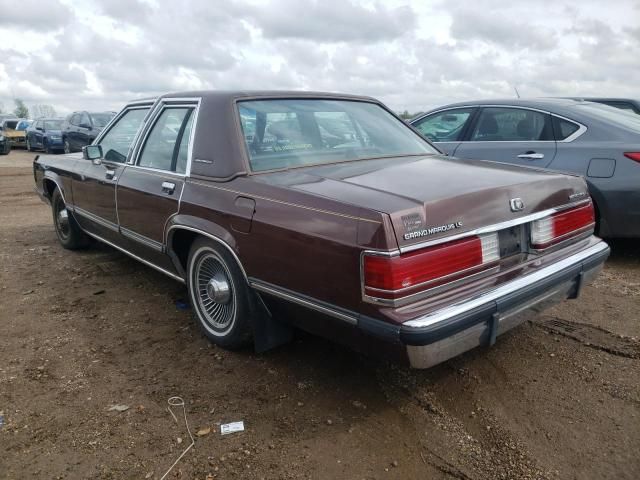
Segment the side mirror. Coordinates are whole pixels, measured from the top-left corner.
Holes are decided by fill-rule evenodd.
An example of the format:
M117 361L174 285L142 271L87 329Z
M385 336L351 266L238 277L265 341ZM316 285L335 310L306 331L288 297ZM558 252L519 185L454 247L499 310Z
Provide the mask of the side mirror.
M44 128L42 127L36 127L36 130L40 131L44 131Z
M87 160L91 160L95 165L100 165L102 162L102 147L99 145L87 145L82 148L83 158Z

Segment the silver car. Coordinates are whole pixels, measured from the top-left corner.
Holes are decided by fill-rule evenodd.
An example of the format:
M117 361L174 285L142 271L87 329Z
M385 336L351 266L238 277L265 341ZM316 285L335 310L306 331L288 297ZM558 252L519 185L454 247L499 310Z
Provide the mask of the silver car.
M477 101L448 105L418 116L409 122L422 134L446 153L459 158L488 160L573 173L584 176L589 185L590 192L596 206L599 235L606 237L640 237L640 116L602 104L564 99L504 100Z

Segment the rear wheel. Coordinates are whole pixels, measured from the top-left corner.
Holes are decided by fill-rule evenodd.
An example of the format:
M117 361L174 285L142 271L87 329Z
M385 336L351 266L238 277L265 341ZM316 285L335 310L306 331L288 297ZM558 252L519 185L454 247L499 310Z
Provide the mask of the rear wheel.
M58 239L64 248L72 250L83 248L89 244L89 238L80 228L73 217L68 211L58 188L56 188L53 193L51 201L54 225Z
M251 338L251 330L249 321L251 310L250 291L242 272L233 257L206 238L196 239L191 248L188 260L188 288L191 302L200 326L210 341L224 348L237 349L247 344Z

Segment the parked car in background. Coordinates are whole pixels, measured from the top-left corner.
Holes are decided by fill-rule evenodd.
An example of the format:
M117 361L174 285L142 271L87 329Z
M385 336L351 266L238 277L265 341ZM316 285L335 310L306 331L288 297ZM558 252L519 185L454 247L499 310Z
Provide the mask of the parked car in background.
M24 122L24 119L12 118L6 118L1 122L2 133L5 143L12 148L18 147L23 148L26 146L26 131L18 129L21 122ZM6 153L8 153L7 147L5 146Z
M599 235L606 237L640 237L640 117L603 104L567 99L503 100L474 101L448 105L426 113L412 120L411 124L422 134L449 155L465 159L481 159L579 174L585 177L596 206Z
M115 115L115 112L99 112L77 111L69 115L65 120L62 130L62 134L63 148L66 153L79 152L83 146L91 144L103 129Z
M86 246L89 237L102 241L187 285L191 304L205 336L224 348L237 348L252 340L259 351L289 340L292 325L359 347L375 356L389 350L418 369L431 366L479 345L492 345L498 336L556 301L577 296L584 285L598 272L610 251L605 242L593 236L594 212L585 181L577 176L484 162L450 159L439 152L385 106L369 97L305 92L201 92L173 93L152 101L128 104L92 145L84 147L83 155L39 156L33 163L36 190L51 205L54 228L63 247L70 249Z
M633 113L640 115L640 100L621 98L590 97L566 97L575 100L580 100L594 102L604 104Z
M29 152L37 149L41 149L48 153L52 153L55 151L63 151L62 131L64 120L56 118L42 118L34 121L32 125L27 129L26 136L26 147Z
M5 135L5 121L12 121L17 120L10 117L4 116L5 117L0 119L0 155L7 155L10 151L12 146L10 137L7 135Z

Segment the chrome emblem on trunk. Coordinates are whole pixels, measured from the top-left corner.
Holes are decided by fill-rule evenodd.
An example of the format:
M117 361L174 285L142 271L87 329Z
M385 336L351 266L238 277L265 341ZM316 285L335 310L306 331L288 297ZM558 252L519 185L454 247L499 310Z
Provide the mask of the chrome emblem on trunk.
M445 232L454 229L462 227L462 221L457 221L457 222L439 226L434 227L430 227L420 230L409 233L405 233L403 237L405 240L409 240L438 233Z
M510 200L510 207L512 212L522 211L525 207L525 205L522 199L518 197L519 198L514 198Z

